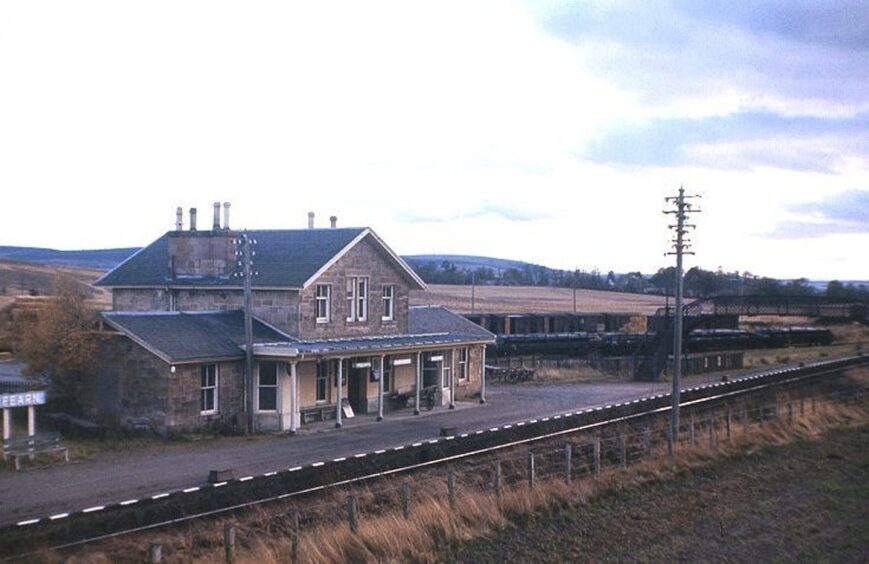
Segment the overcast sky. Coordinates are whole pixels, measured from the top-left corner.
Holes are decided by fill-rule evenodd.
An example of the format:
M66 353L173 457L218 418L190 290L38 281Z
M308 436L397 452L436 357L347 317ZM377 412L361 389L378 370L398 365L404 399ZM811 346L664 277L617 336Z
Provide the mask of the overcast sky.
M0 4L0 244L74 249L145 245L173 226L175 206L200 208L200 225L210 225L211 202L231 200L233 228L304 228L309 209L322 227L334 213L342 226L370 225L399 253L475 254L530 261L555 267L652 272L669 261L663 199L681 186L703 196L691 265L782 277L869 279L869 1L669 2L224 2L6 1Z

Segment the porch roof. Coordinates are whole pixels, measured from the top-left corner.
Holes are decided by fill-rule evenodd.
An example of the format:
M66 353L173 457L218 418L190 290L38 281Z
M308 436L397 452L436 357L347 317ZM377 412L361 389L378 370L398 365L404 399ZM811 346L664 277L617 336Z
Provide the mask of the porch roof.
M492 342L477 335L465 335L442 332L425 334L363 337L306 341L264 343L254 344L254 354L260 356L270 356L294 358L307 355L316 356L333 356L346 353L346 356L371 354L383 352L422 348L436 348L440 346L485 343Z

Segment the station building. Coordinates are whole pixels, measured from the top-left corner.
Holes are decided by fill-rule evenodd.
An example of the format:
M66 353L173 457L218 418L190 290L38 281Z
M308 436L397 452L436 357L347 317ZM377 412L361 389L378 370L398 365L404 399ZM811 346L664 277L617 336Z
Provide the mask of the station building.
M427 287L417 274L370 228L337 228L334 216L329 228L315 228L310 213L308 229L231 231L226 203L221 226L219 204L215 204L213 228L197 231L195 209L191 210L189 228L183 229L180 207L175 227L100 278L95 284L112 290L112 310L102 314L109 335L103 340L100 366L86 382L81 401L89 417L122 425L166 431L214 426L247 426L257 431L294 431L311 420L334 419L337 425L354 414L376 414L380 420L391 410L410 405L416 412L427 399L440 408L448 408L464 397L485 400L485 346L494 342L494 334L440 306L409 307L409 292ZM244 282L245 238L252 252L249 300L252 367L248 373Z

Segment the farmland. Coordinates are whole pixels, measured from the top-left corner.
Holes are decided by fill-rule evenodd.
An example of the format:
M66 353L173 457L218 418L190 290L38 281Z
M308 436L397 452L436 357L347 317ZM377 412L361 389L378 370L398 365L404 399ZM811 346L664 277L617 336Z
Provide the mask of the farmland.
M573 311L573 290L569 288L530 286L477 286L474 291L475 295L474 312L498 312L523 313L562 312ZM620 312L644 314L654 313L656 309L665 305L666 298L662 296L593 290L576 289L576 311L588 313L607 312ZM429 285L427 290L411 292L410 305L441 305L460 313L468 313L472 311L471 301L472 287L464 285Z

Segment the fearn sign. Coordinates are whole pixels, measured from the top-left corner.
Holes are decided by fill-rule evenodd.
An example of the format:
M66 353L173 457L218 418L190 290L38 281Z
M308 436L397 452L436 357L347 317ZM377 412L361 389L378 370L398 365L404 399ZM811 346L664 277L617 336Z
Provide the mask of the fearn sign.
M46 392L44 391L37 391L17 393L6 393L0 394L0 408L5 408L20 407L36 405L42 405L46 403Z

